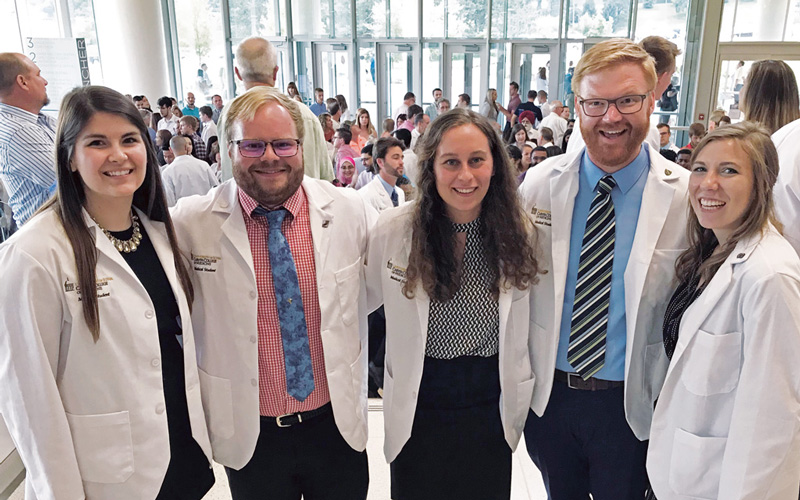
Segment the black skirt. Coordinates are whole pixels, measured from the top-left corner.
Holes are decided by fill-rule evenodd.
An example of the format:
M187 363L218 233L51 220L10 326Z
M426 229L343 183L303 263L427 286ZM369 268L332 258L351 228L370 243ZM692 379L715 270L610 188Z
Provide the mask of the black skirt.
M426 357L411 437L391 466L393 500L456 500L509 500L511 487L511 451L505 439L499 409L500 389L498 355L488 357L466 356L448 360Z

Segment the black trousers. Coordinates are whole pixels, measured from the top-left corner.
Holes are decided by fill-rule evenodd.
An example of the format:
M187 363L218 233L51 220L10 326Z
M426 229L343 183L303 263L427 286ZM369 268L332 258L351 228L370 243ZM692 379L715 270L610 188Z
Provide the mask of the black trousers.
M366 500L369 478L366 452L357 452L346 443L335 424L334 415L330 412L289 428L278 428L274 419L261 418L261 430L253 457L241 470L226 468L233 500L300 500L302 495L303 500Z
M644 498L647 481L645 465L648 442L639 441L628 426L624 412L624 387L591 392L571 389L564 383L555 380L547 408L543 416L539 417L529 411L524 434L529 455L541 472L550 500L588 500L590 492L594 500L640 500Z
M509 500L511 488L511 450L505 440L497 400L493 404L461 409L417 409L411 436L396 459L391 463L391 488L393 500Z

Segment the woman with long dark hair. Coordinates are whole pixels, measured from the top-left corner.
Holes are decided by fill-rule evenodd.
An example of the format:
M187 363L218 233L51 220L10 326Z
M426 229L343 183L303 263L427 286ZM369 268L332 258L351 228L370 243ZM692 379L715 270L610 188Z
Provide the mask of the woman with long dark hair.
M56 194L16 235L0 247L0 375L0 407L27 471L26 499L86 498L116 500L145 498L198 500L214 484L209 440L201 403L190 315L193 290L186 264L179 254L153 148L143 122L133 104L121 94L103 87L89 86L73 90L62 100L55 146L58 184Z
M800 461L800 372L797 362L800 356L800 259L782 235L773 211L772 192L778 173L778 156L766 129L749 121L717 129L703 139L692 154L689 187L690 209L688 231L690 246L676 261L676 274L680 284L669 303L664 320L664 348L671 362L654 412L646 465L652 489L659 500L675 500L687 498L795 500L800 484L797 466Z
M465 109L454 109L432 121L419 145L418 201L383 211L370 238L367 273L368 300L373 308L384 303L387 324L384 386L385 454L391 465L393 500L448 498L491 500L510 498L511 453L518 443L533 394L533 375L528 347L529 315L529 289L538 275L533 224L517 202L515 175L498 134L486 118Z

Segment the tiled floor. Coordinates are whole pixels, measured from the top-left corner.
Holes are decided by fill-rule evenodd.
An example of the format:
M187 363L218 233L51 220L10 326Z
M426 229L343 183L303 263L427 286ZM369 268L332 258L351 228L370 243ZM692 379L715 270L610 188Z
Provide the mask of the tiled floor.
M383 417L380 400L370 400L369 425L369 439L367 449L370 471L370 487L368 500L390 500L390 486L389 467L386 463L383 454L383 442L384 438L383 423ZM522 441L513 457L512 474L512 500L546 500L547 496L539 473L525 452L524 440ZM203 500L230 500L226 477L222 467L215 464L214 468L217 481L214 487ZM22 486L8 500L22 500Z

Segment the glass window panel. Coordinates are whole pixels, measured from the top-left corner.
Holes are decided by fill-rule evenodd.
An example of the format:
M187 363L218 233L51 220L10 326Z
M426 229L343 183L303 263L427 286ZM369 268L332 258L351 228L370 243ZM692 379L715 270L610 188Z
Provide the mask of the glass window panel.
M789 0L759 0L744 2L739 0L734 22L733 41L782 41L783 31L786 20L785 16Z
M219 3L212 0L174 0L178 36L180 68L183 88L178 90L180 100L188 91L195 94L197 106L210 105L212 96L217 93L228 99L232 97L226 90L226 67L224 35Z
M47 38L59 37L63 35L58 16L54 0L18 0L16 3L22 37Z
M297 74L296 84L301 95L305 103L309 105L313 103L314 96L313 91L315 87L313 80L313 73L311 47L311 42L296 42L295 51L296 62L295 67Z
M444 31L445 4L446 0L423 0L423 36L430 38L443 38L445 34Z
M343 94L347 100L350 93L350 80L352 72L349 54L347 50L321 50L318 52L320 59L321 85L316 85L324 90L326 98L332 97L338 94Z
M507 31L506 26L506 16L508 8L508 0L494 0L492 4L492 10L491 14L492 18L492 27L491 38L506 38Z
M790 8L784 41L793 41L795 42L800 41L800 2L793 2Z
M418 0L389 0L391 11L391 37L406 38L417 37L419 32L418 25Z
M404 95L408 92L413 90L413 78L414 52L390 52L386 53L386 88L388 100L388 110L394 111L402 103Z
M387 0L356 0L357 32L357 37L376 38L382 38L387 36L386 19L386 4Z
M669 1L639 0L635 32L637 41L648 36L655 35L668 39L677 45L683 52L686 36L686 28L688 13L686 2L682 0L678 2Z
M359 102L359 107L367 109L376 129L380 129L382 123L377 114L377 100L376 69L376 64L375 43L370 43L366 44L362 43L359 46L359 85L360 89Z
M330 31L333 5L332 0L299 0L291 2L292 14L292 22L293 34L296 36L307 36L324 37L333 36Z
M630 0L573 0L570 4L568 14L568 38L613 37L627 37L630 14Z
M726 0L723 7L723 13L721 22L719 42L727 42L732 41L733 35L733 30L736 7L737 0Z
M328 30L334 38L346 38L352 36L352 29L351 6L350 0L333 0L334 10L331 20L334 29Z
M229 0L229 8L232 39L238 41L251 36L274 37L282 36L285 32L285 0ZM218 8L219 2L214 2L214 6Z
M446 0L447 4L447 32L446 36L449 38L479 38L485 36L488 17L488 3L484 0Z
M423 108L432 103L433 98L432 92L434 88L441 88L441 44L437 43L425 43L422 49L422 94L421 99ZM443 90L443 96L451 101L451 107L457 99L457 95L452 95L446 94Z
M19 25L17 19L16 8L14 2L8 1L0 2L0 52L22 52L22 43L20 38Z
M449 94L452 98L451 105L454 106L459 94L464 93L468 94L471 99L471 109L477 111L485 96L486 89L481 89L480 80L485 63L482 59L481 55L479 51L471 51L467 52L460 50L453 53L450 61L451 89L444 89L446 95Z
M742 70L737 72L739 60L722 60L721 71L719 87L716 106L721 108L731 117L732 123L736 123L744 119L738 108L742 79L746 79L749 71L754 61L744 61L744 65ZM796 76L800 74L800 60L785 60L786 64L792 69Z
M84 38L85 42L89 66L90 82L95 85L102 85L103 79L96 29L93 4L91 0L69 0L68 5L70 13L70 19L73 37L78 38Z
M513 0L508 3L508 38L558 38L560 5L559 0ZM532 23L532 16L536 17Z

